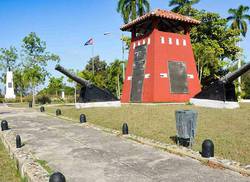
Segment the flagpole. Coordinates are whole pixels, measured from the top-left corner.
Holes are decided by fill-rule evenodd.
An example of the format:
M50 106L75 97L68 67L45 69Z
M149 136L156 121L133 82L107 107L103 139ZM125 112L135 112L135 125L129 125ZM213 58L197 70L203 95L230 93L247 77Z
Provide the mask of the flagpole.
M94 44L92 44L92 73L94 76Z
M91 56L90 60L92 60L92 73L94 77L94 42L93 38L91 38L83 45L86 46L91 45L92 46L91 49L92 49L91 52Z
M122 33L122 39L121 37L122 43L122 73L123 83L125 79L125 68L124 55L124 50L125 52L124 47L124 42L123 37L124 37Z

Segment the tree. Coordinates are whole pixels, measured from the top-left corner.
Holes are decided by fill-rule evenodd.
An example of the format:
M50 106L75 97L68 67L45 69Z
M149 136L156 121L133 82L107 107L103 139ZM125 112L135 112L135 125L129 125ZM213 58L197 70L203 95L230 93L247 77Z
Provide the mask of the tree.
M46 69L48 61L58 61L61 59L57 55L46 52L46 43L39 38L34 32L31 32L30 34L26 36L23 40L22 49L24 61L24 65L25 73L24 77L29 80L30 85L32 89L32 101L34 105L35 103L35 89L39 84L44 83L44 82L46 78L49 74L47 70Z
M77 89L81 90L80 89L81 86L76 82L70 78L68 76L67 81L67 82L71 83L75 83L74 86L74 98L75 104L77 101L77 97L76 99L77 95L76 97L77 93ZM69 69L70 72L80 77L83 77L80 71L78 70L74 71L74 69Z
M65 85L64 84L63 88L65 95L74 95L75 89L75 88Z
M240 48L237 46L237 42L241 39L239 39L240 32L238 30L234 30L227 26L227 19L221 18L219 14L207 12L203 11L198 11L194 14L194 18L200 20L201 24L192 28L191 33L191 39L193 47L198 69L199 74L202 84L204 84L217 78L225 74L225 69L232 64L238 55Z
M16 66L16 61L18 57L16 48L11 46L9 49L3 48L0 49L0 71L3 71L1 77L1 82L4 83L5 83L6 79L6 72L8 69L13 70Z
M57 97L58 95L58 91L62 89L63 89L64 85L63 81L64 77L62 76L58 78L54 77L52 77L49 79L49 83L48 88L51 92L56 94Z
M230 22L232 22L231 27L233 29L239 30L240 31L242 36L245 37L247 32L248 27L247 24L246 20L248 20L250 23L250 16L249 14L245 14L248 12L249 8L250 7L241 5L237 8L239 9L234 9L230 8L228 11L228 13L232 15L227 18L227 20ZM241 77L239 77L238 80L238 90L240 94L241 92ZM238 61L238 68L242 67L241 66L241 55Z
M20 95L20 102L23 102L23 96L25 92L26 88L27 90L28 84L29 84L27 79L25 79L24 74L25 76L24 69L20 66L16 68L13 75L14 84L16 92L16 93Z
M35 87L42 83L44 83L48 74L46 71L47 70L42 69L41 67L37 65L33 65L32 67L27 67L27 65L24 69L24 80L28 80L27 81L32 90L32 103L35 104Z
M11 69L11 70L15 67L16 61L18 57L16 48L11 46L9 49L3 48L0 49L0 69L3 70Z
M118 3L117 8L117 12L122 14L123 19L124 23L128 23L128 22L133 20L137 18L139 16L141 16L147 12L151 11L150 10L150 5L149 0L119 0Z
M220 71L221 67L225 66L222 64L225 62L220 61L219 57L224 53L224 50L218 45L217 41L212 40L208 39L209 40L203 41L204 42L194 44L193 49L194 47L194 52L197 63L197 65L199 76L199 80L203 82L203 78L206 78L212 76L210 79L213 78L218 75L216 73Z
M185 15L189 16L191 15L193 10L192 6L195 4L199 3L201 1L199 0L172 0L169 2L169 6L175 6L172 10L172 11Z
M123 45L125 43L125 48L126 50L129 50L130 47L130 43L131 43L131 37L123 35L121 36L121 41L123 41ZM123 52L124 50L122 50ZM123 48L123 49L125 49Z
M241 5L237 8L239 9L234 9L230 8L228 11L228 13L232 15L227 18L227 20L230 22L232 22L231 27L233 29L241 30L240 31L242 36L245 37L247 32L247 28L248 28L246 20L248 20L250 23L250 16L249 14L245 14L248 12L249 8L250 7Z
M101 57L97 56L95 57L94 57L89 60L87 65L85 66L85 70L84 70L78 74L86 80L90 80L93 83L99 87L104 88L106 88L106 84L107 74L106 69L107 71L107 64L105 60L100 60L100 58ZM92 67L92 63L94 63L95 75L91 74L93 68Z
M90 59L85 67L85 70L92 72L93 70L93 65L92 65L94 62L94 71L95 73L99 73L105 71L107 66L107 63L104 61L100 60L100 57L98 56L96 56Z
M79 76L85 79L90 81L96 85L97 86L102 88L106 88L106 84L107 74L106 69L107 71L107 64L105 60L100 60L100 57L98 56L96 56L90 59L85 67L85 70L81 71L79 74ZM93 67L92 65L94 62L94 67L95 75L91 74L92 72Z
M122 64L123 62L117 59L115 61L110 64L107 70L108 74L107 84L106 84L108 89L114 94L115 92L117 96L119 99L122 87L121 86L123 82L122 75Z
M243 75L242 78L242 84L244 85L242 85L244 93L244 98L249 99L250 99L250 72L249 71Z
M87 80L91 82L95 85L99 87L104 89L108 89L110 91L115 95L120 96L122 81L123 83L122 72L122 65L123 61L117 60L116 60L108 65L107 64L104 60L100 60L99 56L94 57L94 63L96 71L95 70L95 75L92 74L92 58L85 67L85 69L77 73L77 77L78 76Z

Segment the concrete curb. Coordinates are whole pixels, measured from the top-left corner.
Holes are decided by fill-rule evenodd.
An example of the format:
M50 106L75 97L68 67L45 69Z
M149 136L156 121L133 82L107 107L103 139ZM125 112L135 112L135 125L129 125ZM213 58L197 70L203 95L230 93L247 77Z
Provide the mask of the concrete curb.
M154 141L149 139L147 139L133 135L129 134L128 136L123 136L129 139L131 139L146 145L148 145L161 149L170 153L177 154L177 155L189 157L193 159L197 160L206 165L213 168L228 169L241 174L245 176L250 176L250 170L248 169L246 169L242 166L240 166L240 163L233 161L227 162L230 160L227 160L221 159L217 157L207 158L203 158L197 150L197 152L187 148L179 146L167 144L159 142Z
M180 156L185 156L199 161L203 164L213 168L228 169L235 172L239 173L245 176L250 176L250 169L246 168L246 166L243 166L238 162L227 160L218 157L208 158L203 158L198 151L194 151L188 148L164 143L134 135L135 134L123 135L122 135L121 131L108 128L107 128L90 123L83 123L81 124L79 123L75 125L79 125L78 126L89 128L88 127L110 133L117 136L134 141L138 143L139 143L151 146ZM44 113L46 114L53 117L75 122L77 120L74 120L64 116L61 116L57 117L49 113Z
M48 173L39 163L35 162L35 158L30 151L23 147L18 149L16 147L16 142L15 144L16 138L16 134L15 132L11 130L6 130L8 131L0 131L0 138L2 141L5 147L9 153L12 159L14 159L16 163L17 168L19 171L22 177L26 178L29 182L48 182L49 180L49 175Z

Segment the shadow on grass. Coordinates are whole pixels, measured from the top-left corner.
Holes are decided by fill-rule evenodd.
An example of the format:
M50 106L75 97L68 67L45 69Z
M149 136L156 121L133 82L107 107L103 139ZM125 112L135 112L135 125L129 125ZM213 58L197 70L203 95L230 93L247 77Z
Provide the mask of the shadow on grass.
M168 137L176 144L177 144L181 145L179 146L190 147L190 139L179 138L175 135L176 136L172 136Z

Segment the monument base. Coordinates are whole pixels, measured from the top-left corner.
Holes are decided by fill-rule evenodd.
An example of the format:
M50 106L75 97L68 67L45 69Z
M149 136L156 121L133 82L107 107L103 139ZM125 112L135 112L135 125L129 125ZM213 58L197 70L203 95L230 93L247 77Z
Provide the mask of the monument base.
M86 108L101 107L121 107L121 102L119 101L109 101L105 102L96 102L80 103L75 103L75 107L78 109L82 108Z
M5 99L15 99L16 97L16 95L10 94L6 94L5 97Z
M238 102L224 101L213 100L205 99L201 99L191 98L190 101L190 103L194 104L196 106L206 107L211 108L228 109L233 109L238 108L240 107Z
M238 101L241 103L250 103L250 99L242 99Z

